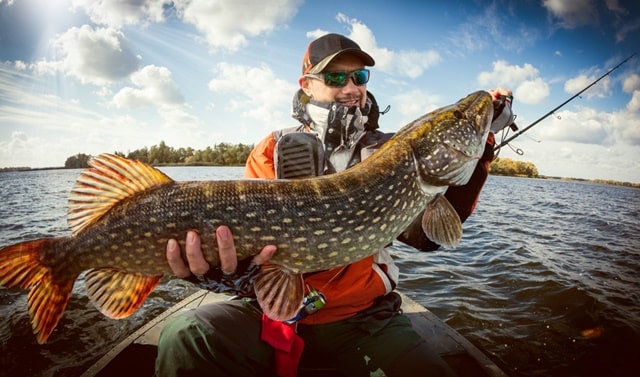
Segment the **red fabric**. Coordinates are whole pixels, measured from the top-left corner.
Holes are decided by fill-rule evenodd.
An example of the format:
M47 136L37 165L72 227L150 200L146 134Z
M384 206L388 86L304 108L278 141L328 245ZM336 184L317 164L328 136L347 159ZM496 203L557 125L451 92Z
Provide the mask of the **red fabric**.
M304 342L302 338L297 335L295 329L295 324L287 324L283 322L271 320L263 313L262 320L261 340L271 345L274 349L274 355L275 367L277 375L281 377L296 377L300 360L304 346Z
M327 300L325 306L317 312L300 320L302 324L309 325L330 323L352 317L359 312L370 307L378 297L383 296L386 292L386 287L378 274L372 267L374 260L373 255L353 263L345 267L339 267L315 273L304 275L305 284L320 289Z

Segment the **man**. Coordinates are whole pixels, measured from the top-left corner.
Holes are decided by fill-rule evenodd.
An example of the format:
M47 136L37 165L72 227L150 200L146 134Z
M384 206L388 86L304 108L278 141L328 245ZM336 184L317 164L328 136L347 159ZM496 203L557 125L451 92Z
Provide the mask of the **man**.
M387 376L452 376L451 368L413 331L409 319L399 312L400 298L393 292L398 278L398 271L386 248L376 254L343 267L307 274L304 278L311 299L322 299L324 306L313 314L303 313L291 323L274 322L265 317L253 299L234 300L202 307L178 317L164 329L160 339L156 370L158 376L197 375L295 375L298 367L312 364L335 368L349 376L368 376L371 371L381 368ZM294 116L300 123L300 127L275 132L264 139L254 148L247 161L245 176L251 178L291 178L281 167L282 160L287 159L286 142L300 142L300 136L309 137L308 142L320 144L320 164L312 164L310 175L330 174L354 166L391 136L377 132L378 107L374 97L365 89L370 76L367 67L375 64L374 59L351 40L338 34L329 34L310 42L303 60L299 91L294 97ZM276 251L275 246L267 246L250 261L238 262L231 233L227 227L219 227L216 232L221 262L220 269L211 268L202 255L199 236L189 231L186 241L186 261L181 258L178 243L172 239L167 246L167 260L176 276L188 279L213 290L250 294L252 278L260 265L268 261ZM468 185L449 190L446 194L463 221L470 215L486 178L488 165L493 156L493 138L490 137L483 157ZM402 241L424 251L437 249L437 245L428 240L417 222L398 238ZM499 94L510 95L508 91L501 89L492 93L497 100Z

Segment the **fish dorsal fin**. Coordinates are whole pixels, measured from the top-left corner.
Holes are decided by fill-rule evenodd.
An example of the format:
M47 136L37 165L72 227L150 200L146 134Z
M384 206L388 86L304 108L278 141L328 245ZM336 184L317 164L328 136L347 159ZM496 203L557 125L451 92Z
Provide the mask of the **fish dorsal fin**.
M100 268L88 272L85 278L86 289L89 297L94 304L104 315L114 319L119 319L124 318L130 315L138 309L161 280L161 276L147 276L127 273L111 268Z
M135 160L131 160L112 154L101 154L89 162L90 167L82 171L74 186L69 201L68 224L74 235L94 222L110 209L118 202L137 193L161 184L172 182L171 178L148 164Z
M302 304L304 297L304 287L302 275L281 265L267 263L262 265L254 283L254 288L257 300L266 316L273 320L280 321L286 321L291 319L296 316Z
M427 204L422 220L422 226L423 230L429 239L444 247L452 247L458 245L462 237L462 225L458 214L443 194L437 194L433 200Z

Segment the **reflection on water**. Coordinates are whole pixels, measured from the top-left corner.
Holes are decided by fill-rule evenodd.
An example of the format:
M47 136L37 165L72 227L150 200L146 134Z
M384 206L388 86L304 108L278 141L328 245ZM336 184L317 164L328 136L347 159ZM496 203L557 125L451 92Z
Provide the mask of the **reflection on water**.
M512 376L630 376L638 373L640 351L640 247L639 235L640 189L570 182L490 176L475 213L464 225L465 234L461 245L454 249L423 253L398 243L393 247L403 280L399 288L427 307L477 345ZM99 313L88 300L81 277L76 284L65 314L46 345L38 346L30 329L25 293L0 288L0 343L0 375L67 376L79 375L89 364L135 329L193 291L188 282L165 279L139 311L125 320L111 320ZM67 235L66 202L78 169L0 173L0 191L3 203L0 219L0 246L38 237ZM242 168L172 168L162 169L176 180L235 178L242 175Z

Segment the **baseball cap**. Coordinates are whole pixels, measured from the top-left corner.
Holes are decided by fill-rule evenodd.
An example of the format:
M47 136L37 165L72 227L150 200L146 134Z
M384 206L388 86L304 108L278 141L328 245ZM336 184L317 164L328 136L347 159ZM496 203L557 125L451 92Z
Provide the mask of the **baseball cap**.
M350 39L339 34L331 33L318 38L309 44L305 53L302 63L302 74L318 73L322 72L331 61L342 54L348 53L357 56L362 59L363 63L367 66L375 66L375 61L371 56L362 50L358 44Z

